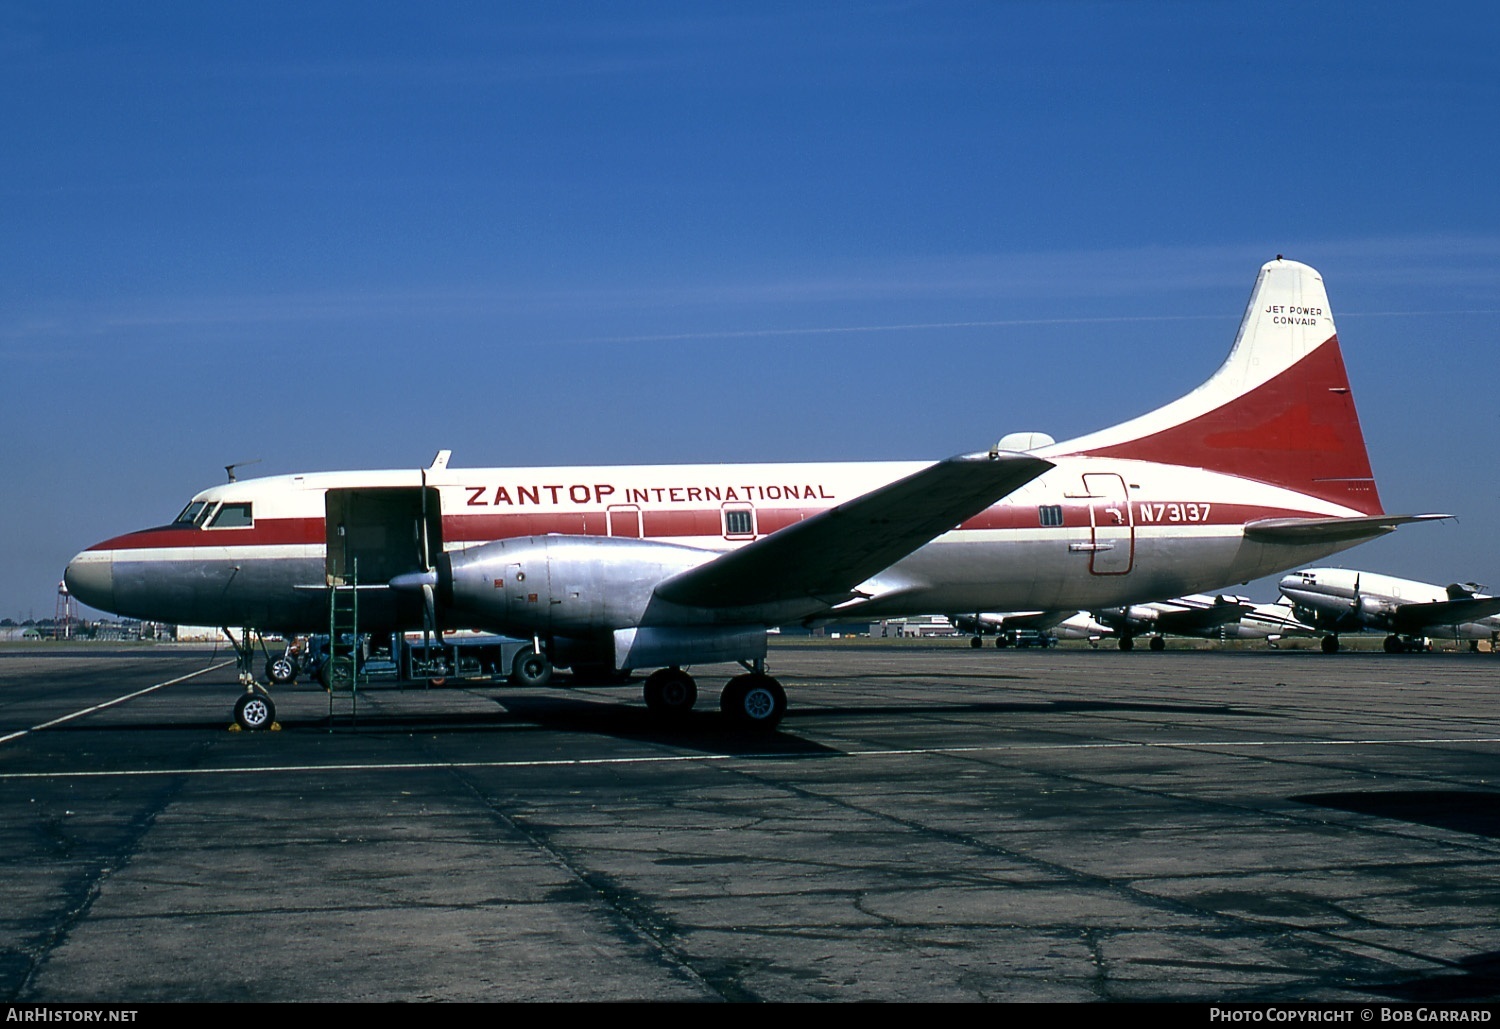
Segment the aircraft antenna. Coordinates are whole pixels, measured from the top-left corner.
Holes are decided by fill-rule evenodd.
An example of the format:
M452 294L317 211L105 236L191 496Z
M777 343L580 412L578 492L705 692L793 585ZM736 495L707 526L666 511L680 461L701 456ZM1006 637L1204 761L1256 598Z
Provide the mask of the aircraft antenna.
M236 472L237 468L261 462L262 459L255 459L234 463L224 466L228 477L228 482L233 483L237 481Z

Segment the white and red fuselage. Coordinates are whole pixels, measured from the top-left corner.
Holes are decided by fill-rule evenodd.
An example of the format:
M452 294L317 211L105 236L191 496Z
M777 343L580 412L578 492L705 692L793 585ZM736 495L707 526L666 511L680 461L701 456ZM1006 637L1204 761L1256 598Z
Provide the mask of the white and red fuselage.
M78 556L70 566L89 604L132 617L306 631L326 620L326 601L302 586L324 586L328 541L324 495L331 489L429 488L437 495L443 548L459 550L500 539L550 534L647 539L713 551L729 550L924 467L922 463L832 463L780 465L681 465L581 468L408 470L318 473L225 483L197 494L211 518L218 505L250 504L251 523L222 528L172 524L106 540ZM1088 609L1260 577L1338 548L1247 542L1243 525L1257 519L1352 516L1372 513L1272 486L1198 469L1108 458L1057 458L1054 469L879 574L882 585L899 585L897 602L866 601L860 617L1027 607ZM725 522L736 511L748 512L748 533Z
M1305 265L1277 260L1263 267L1235 345L1223 367L1198 390L1167 406L1111 429L1028 451L1052 466L950 529L922 541L838 598L793 595L748 605L733 598L699 608L651 603L657 583L927 469L921 462L450 469L444 456L428 469L316 473L226 483L201 491L177 523L110 538L76 556L66 574L72 592L89 605L143 619L303 632L327 626L329 583L355 579L350 554L360 555L361 626L397 628L421 624L421 593L383 588L393 577L427 567L445 553L456 577L474 548L492 547L481 586L494 591L492 603L471 591L446 620L528 637L598 639L656 618L684 624L764 625L947 612L1094 609L1209 590L1283 571L1389 530L1377 495L1321 278Z

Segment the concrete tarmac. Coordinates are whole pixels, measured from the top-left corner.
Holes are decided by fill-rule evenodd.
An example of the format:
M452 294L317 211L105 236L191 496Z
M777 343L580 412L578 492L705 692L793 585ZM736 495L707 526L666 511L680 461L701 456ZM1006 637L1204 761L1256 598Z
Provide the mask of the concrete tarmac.
M234 670L204 648L31 645L0 650L0 991L11 1002L294 1001L950 1001L1477 1002L1500 1000L1500 657L1262 651L970 650L964 641L893 646L833 641L773 644L771 665L792 698L781 731L763 736L730 731L716 711L725 668L699 669L700 711L672 728L649 719L636 686L519 691L491 685L361 692L356 725L317 688L276 691L280 732L229 732Z

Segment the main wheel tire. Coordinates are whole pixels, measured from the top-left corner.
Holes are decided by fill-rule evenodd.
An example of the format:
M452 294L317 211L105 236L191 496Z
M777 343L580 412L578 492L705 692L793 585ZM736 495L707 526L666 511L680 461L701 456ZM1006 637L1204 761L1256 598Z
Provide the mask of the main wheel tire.
M1118 642L1118 646L1121 651L1129 651L1133 650L1134 644L1133 638L1128 636L1122 636Z
M1383 644L1384 651L1391 654L1404 652L1406 648L1402 640L1397 636L1393 634L1386 637Z
M546 655L531 649L519 651L513 660L510 676L511 683L517 686L535 688L547 685L552 677L553 667Z
M284 686L293 684L297 679L300 669L295 660L286 654L267 658L265 668L265 674L267 681L273 685Z
M1337 635L1327 635L1322 639L1321 648L1324 654L1329 654L1337 653L1340 648L1340 643Z
M983 647L983 641L981 637L977 636L971 638L970 645L972 649L978 649Z
M249 731L259 731L270 727L275 722L275 711L274 704L269 696L261 692L243 694L237 701L234 707L235 722L243 729Z
M1153 636L1150 641L1149 646L1152 651L1162 651L1165 647L1165 641L1163 637L1159 636Z
M775 728L783 718L787 707L785 691L777 680L767 675L756 673L749 673L732 678L722 692L720 702L721 712L737 725L742 727L768 731Z
M677 668L664 668L652 673L647 679L643 687L644 699L648 709L657 715L668 717L682 717L692 710L697 698L697 685L690 675Z

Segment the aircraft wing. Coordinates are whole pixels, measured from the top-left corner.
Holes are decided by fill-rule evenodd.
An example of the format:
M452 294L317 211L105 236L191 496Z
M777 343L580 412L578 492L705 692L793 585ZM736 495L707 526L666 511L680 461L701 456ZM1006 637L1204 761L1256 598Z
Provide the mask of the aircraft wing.
M1239 620L1253 609L1253 605L1241 602L1236 598L1221 596L1214 598L1212 603L1202 606L1163 607L1159 612L1155 625L1158 631L1172 635L1192 635L1216 629L1225 624ZM1168 602L1175 605L1180 602Z
M1391 532L1400 525L1416 522L1451 518L1452 515L1429 513L1413 515L1380 515L1353 517L1305 518L1274 518L1252 521L1245 525L1245 537L1254 541L1284 543L1319 543L1371 538Z
M1073 611L1014 611L1010 612L982 612L975 614L951 614L947 616L960 631L976 631L1042 630L1051 629L1079 612Z
M953 457L827 510L661 582L655 592L660 599L679 604L712 608L740 607L814 597L831 605L849 599L862 582L1036 478L1053 465L1049 462L1026 454L998 451Z
M1027 629L1041 631L1050 629L1076 614L1075 611L1050 611L1002 613L1002 629Z
M1500 613L1500 597L1468 598L1427 603L1401 605L1391 617L1393 631L1404 634L1421 635L1423 628L1458 625L1479 620Z

